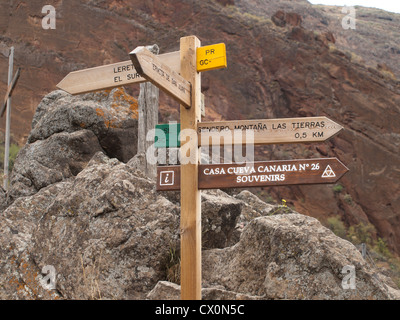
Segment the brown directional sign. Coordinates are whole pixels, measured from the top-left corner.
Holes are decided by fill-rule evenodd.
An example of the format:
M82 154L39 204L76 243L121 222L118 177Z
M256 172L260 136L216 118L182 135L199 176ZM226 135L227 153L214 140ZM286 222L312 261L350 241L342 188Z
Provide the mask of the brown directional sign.
M201 146L220 144L244 144L250 142L246 141L248 133L254 134L254 144L257 145L267 144L294 143L319 142L327 140L337 134L344 127L323 116L321 117L310 117L292 118L253 120L227 121L213 122L202 122L198 124L199 142Z
M130 53L131 60L138 73L159 88L177 100L188 109L191 105L191 84L158 57L144 47L138 47Z
M58 88L74 95L100 90L113 88L129 84L146 82L147 80L140 75L136 70L131 60L116 63L72 72L67 75L61 82L57 84ZM176 72L180 73L180 52L178 51L159 55L158 58Z
M302 118L290 118L257 120L233 121L211 122L199 122L197 126L198 128L198 142L199 146L243 144L252 143L256 145L287 143L323 142L335 135L344 128L340 125L325 117L304 117ZM180 145L179 137L180 131L179 129L174 136L167 135L166 138L176 146ZM168 145L161 145L159 142L156 147L168 147ZM255 140L248 140L250 133ZM168 127L168 124L162 126Z
M4 102L2 108L0 112L0 115L2 118L6 109L7 101L11 96L14 89L19 78L20 74L20 68L19 68L14 76L13 80L12 81L8 87L4 100Z
M199 183L199 189L240 188L271 186L318 184L327 184L337 182L349 169L336 158L320 158L316 159L290 160L266 161L243 164L219 164L199 165L199 171L198 175ZM164 191L180 190L180 166L165 166L156 168L158 172L157 179L157 190Z

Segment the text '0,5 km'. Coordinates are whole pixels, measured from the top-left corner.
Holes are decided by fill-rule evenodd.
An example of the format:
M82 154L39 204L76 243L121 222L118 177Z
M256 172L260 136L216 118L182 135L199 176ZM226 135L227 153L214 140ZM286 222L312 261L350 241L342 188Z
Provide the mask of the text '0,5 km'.
M198 175L199 183L199 189L239 188L246 187L256 187L286 185L313 184L325 184L334 183L342 177L349 169L336 158L325 158L322 159L286 160L272 161L268 161L240 164L221 164L199 165L199 171ZM157 190L161 191L168 190L180 190L180 166L166 166L157 168Z
M293 118L271 119L210 122L204 122L198 123L199 145L203 146L221 144L242 144L251 143L245 133L250 132L254 137L254 145L261 145L266 144L320 142L326 140L337 134L344 127L325 117L305 117L301 118ZM241 132L245 134L235 136L235 133Z
M302 118L286 118L276 119L209 122L199 122L197 126L198 128L198 140L199 146L244 144L265 145L263 144L322 142L331 138L343 129L342 126L325 117L304 117ZM160 124L156 128L163 130L156 132L156 143L155 147L160 148L176 147L180 146L180 124Z

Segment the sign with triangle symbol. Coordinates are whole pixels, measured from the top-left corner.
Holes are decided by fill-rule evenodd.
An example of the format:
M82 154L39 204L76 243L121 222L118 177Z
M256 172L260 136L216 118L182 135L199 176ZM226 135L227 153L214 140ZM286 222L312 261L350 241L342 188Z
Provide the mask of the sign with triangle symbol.
M336 175L330 166L331 165L328 165L325 170L323 174L322 175L323 178L329 178L336 177Z

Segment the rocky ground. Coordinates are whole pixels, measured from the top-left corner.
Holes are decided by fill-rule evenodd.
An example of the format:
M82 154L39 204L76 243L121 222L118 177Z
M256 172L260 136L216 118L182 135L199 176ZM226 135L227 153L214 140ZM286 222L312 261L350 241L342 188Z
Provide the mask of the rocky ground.
M361 223L372 223L376 228L375 238L384 238L392 252L400 253L400 191L399 187L400 105L399 73L400 59L398 40L399 15L362 8L357 8L357 24L355 30L342 30L341 21L344 16L340 7L311 6L306 0L293 1L219 0L196 1L190 0L58 1L55 5L57 13L56 30L44 30L41 23L43 2L38 0L24 1L5 0L0 2L0 70L7 70L9 47L15 46L15 66L23 68L13 99L12 127L13 139L23 145L27 142L32 146L23 150L28 156L33 157L32 149L42 144L50 144L57 150L55 138L43 140L50 132L31 132L31 123L39 103L70 71L128 60L128 53L138 46L158 43L161 53L179 50L179 38L193 34L198 36L204 45L226 42L229 68L202 73L202 88L206 104L206 120L231 120L315 116L325 116L344 126L344 131L326 143L306 145L276 145L257 148L257 160L292 159L319 157L337 157L351 170L340 182L342 192L335 192L331 186L294 186L261 190L260 195L267 193L264 198L284 199L298 211L305 212L321 220L338 215L347 227ZM75 126L86 125L87 131L78 133L60 132L68 148L56 155L50 151L51 157L76 156L76 163L60 163L54 168L49 168L44 159L42 168L35 162L31 168L20 166L15 177L21 185L29 186L26 194L36 191L45 184L37 173L51 176L53 182L77 173L94 151L103 149L108 154L121 160L129 158L133 150L123 154L114 154L109 150L121 135L111 123L100 123L111 135L101 137L98 124L102 117L95 112L86 115L84 104L56 115L49 109L49 115L36 115L44 122L54 121L54 130L61 130L70 120ZM161 93L160 122L179 119L179 104ZM86 141L88 153L79 155L75 145L78 140ZM0 90L5 93L7 76L3 71L0 80ZM137 97L139 86L130 86L125 89ZM61 92L50 99L63 100Z
M10 192L1 194L0 237L0 299L179 299L179 192L155 192L155 181L144 176L135 156L128 161L116 158L127 153L115 153L102 138L102 130L113 130L103 125L111 120L103 115L113 112L123 121L115 126L129 137L136 132L131 122L135 109L130 104L116 109L109 103L119 91L85 96L78 99L57 91L45 97L34 119L30 137L16 161ZM300 214L286 207L267 204L246 190L231 196L220 190L202 192L203 299L400 299L400 294L392 281L363 259L357 248L349 242L337 237L314 218ZM345 289L342 284L348 274L344 271L349 266L355 270L355 289ZM55 277L49 281L56 287L45 289L44 280L48 280L47 270L53 267ZM65 119L53 123L48 117L64 114ZM91 120L80 125L81 113ZM65 105L75 106L66 112ZM38 167L43 174L34 175ZM123 138L119 147L125 145ZM76 158L75 153L83 155Z

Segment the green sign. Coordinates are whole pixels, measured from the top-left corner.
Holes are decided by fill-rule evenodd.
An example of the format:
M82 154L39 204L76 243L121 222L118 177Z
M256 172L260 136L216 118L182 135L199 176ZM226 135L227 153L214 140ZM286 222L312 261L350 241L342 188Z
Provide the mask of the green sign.
M157 148L169 148L180 147L179 135L180 133L181 128L180 123L172 123L168 124L162 124L156 125L155 142L154 146Z

